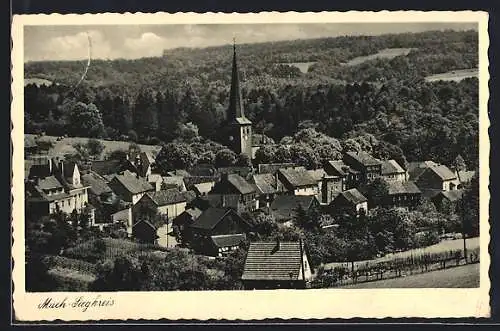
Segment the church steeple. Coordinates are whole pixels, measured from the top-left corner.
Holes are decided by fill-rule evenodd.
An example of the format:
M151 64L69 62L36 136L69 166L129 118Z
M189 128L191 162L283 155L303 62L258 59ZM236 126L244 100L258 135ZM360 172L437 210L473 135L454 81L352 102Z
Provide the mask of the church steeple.
M230 98L228 112L228 120L242 122L242 121L249 122L246 118L244 113L243 102L240 88L239 75L237 65L236 45L233 37L233 52L232 73L230 93Z

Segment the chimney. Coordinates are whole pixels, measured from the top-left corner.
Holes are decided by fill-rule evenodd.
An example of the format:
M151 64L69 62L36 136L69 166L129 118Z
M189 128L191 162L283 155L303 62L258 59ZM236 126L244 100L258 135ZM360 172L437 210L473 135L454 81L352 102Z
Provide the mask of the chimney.
M48 162L49 174L52 174L52 159L50 158L48 158Z
M59 162L60 168L60 173L61 177L65 178L64 177L64 162L62 160Z

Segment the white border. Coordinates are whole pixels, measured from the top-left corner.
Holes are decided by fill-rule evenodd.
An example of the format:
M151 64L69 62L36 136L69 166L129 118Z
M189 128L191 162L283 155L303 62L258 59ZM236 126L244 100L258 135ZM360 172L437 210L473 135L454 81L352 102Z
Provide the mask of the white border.
M14 15L12 26L12 71L13 77L12 90L13 98L11 112L13 127L11 134L13 145L13 202L12 206L13 224L13 256L15 261L12 273L14 283L13 294L13 305L17 321L51 321L58 319L65 321L76 321L114 319L222 319L233 320L237 319L292 318L310 319L363 317L368 318L399 317L488 317L490 313L489 300L490 281L488 275L490 257L488 252L489 234L488 216L489 212L489 146L487 104L489 94L488 89L488 15L484 12L422 12L410 11L388 12L350 12L341 13L322 12L318 13L275 12L240 14L206 13L107 14L63 15ZM24 165L23 142L24 123L23 118L23 53L23 25L110 25L143 24L192 24L325 23L336 23L375 22L396 23L425 22L478 22L479 29L480 153L480 203L481 259L480 288L473 289L332 289L297 291L291 290L257 291L243 292L233 291L181 292L124 292L100 293L102 299L111 298L116 304L104 309L90 309L85 312L71 309L37 310L37 306L48 294L24 292L24 196L23 173ZM98 293L68 293L58 292L49 294L53 299L74 298L83 295L90 299Z

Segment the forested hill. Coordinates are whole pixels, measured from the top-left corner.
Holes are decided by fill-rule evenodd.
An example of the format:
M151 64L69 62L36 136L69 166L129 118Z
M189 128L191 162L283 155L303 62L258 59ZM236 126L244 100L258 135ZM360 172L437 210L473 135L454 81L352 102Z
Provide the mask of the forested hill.
M449 165L459 153L472 168L478 164L478 80L472 77L458 82L425 82L424 77L431 74L478 67L478 37L475 31L446 31L366 37L343 37L256 44L238 45L239 68L242 76L244 106L255 132L269 136L275 141L296 142L301 149L296 156L284 151L265 150L264 160L286 162L291 160L312 167L320 164L310 158L321 150L308 149L318 140L328 141L329 146L321 151L362 149L384 157L405 158L409 161L430 159ZM200 49L180 49L165 51L163 57L132 60L94 60L83 83L74 92L68 87L76 83L82 74L85 61L26 63L25 78L45 79L58 83L48 87L30 84L25 87L25 129L27 133L43 132L53 135L108 137L117 140L135 140L141 143L167 143L177 139L189 144L219 139L218 134L227 107L231 67L232 45ZM368 57L361 61L349 61L360 56L371 55L388 48L411 48L408 53L393 57ZM293 62L313 62L306 73L293 66L279 64ZM334 139L328 140L316 135L317 131Z
M278 85L299 83L311 85L337 81L379 81L388 78L414 75L423 76L458 69L476 68L478 60L478 37L476 31L432 31L420 33L393 34L378 36L351 36L238 45L238 53L243 79L247 87L267 85ZM136 60L93 60L84 83L91 87L105 86L126 91L133 94L145 86L154 86L155 88L180 87L188 82L195 90L228 84L232 52L231 45L198 49L182 48L164 51L164 57L144 58ZM41 78L67 85L75 84L82 74L85 61L58 61L54 62L30 62L25 65L25 78ZM374 54L386 48L414 48L407 56L401 56L394 59L376 59L354 66L345 66L341 65L356 57ZM276 65L280 63L295 63L298 62L316 62L309 69L308 74L301 74L297 68ZM376 70L368 70L376 65Z

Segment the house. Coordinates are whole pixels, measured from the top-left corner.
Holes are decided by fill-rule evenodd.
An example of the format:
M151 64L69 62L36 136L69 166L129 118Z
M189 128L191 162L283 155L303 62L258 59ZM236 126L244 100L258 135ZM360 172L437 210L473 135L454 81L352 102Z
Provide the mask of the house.
M283 195L278 195L271 204L269 208L269 214L273 216L275 220L282 223L290 221L294 218L297 208L300 206L306 210L319 207L321 205L315 195L307 196Z
M152 166L154 165L155 161L153 157L150 153L146 152L140 152L139 154L135 155L135 158L131 159L132 163L136 170L138 175L142 177L147 177L151 175L152 171Z
M109 186L105 178L104 178L95 172L91 171L90 172L81 176L82 183L90 188L88 190L89 200L93 200L92 203L100 203L112 200L114 194L112 190Z
M183 212L173 219L172 223L172 227L173 231L177 238L181 238L183 241L186 236L186 229L202 214L202 210L196 207L186 209L184 212Z
M357 187L361 181L361 176L360 172L351 168L347 165L341 160L336 160L332 161L325 162L324 169L328 176L336 177L336 186L330 190L339 191L343 191L352 188Z
M391 159L392 160L387 160L382 162L381 170L381 174L384 179L389 180L394 180L402 182L407 180L407 174L406 172L395 160Z
M438 193L438 194L431 199L434 204L439 211L449 211L445 206L447 203L452 209L456 208L457 205L462 198L464 190L460 189L459 190L447 191Z
M196 192L200 196L204 196L208 194L212 189L215 184L220 178L217 176L189 176L183 178L184 183L187 190L192 190Z
M239 248L241 244L245 241L247 235L243 234L229 234L227 235L216 235L211 237L212 248L207 248L207 255L212 256L222 257L227 256L227 254Z
M140 220L133 225L132 232L132 237L136 240L141 243L150 244L157 244L158 237L156 228L153 224L146 220Z
M265 173L275 174L279 169L288 168L293 168L298 166L294 163L272 163L270 164L259 164L258 167L258 173L261 174L267 174Z
M186 209L187 200L185 195L176 188L171 189L163 190L153 192L149 192L143 195L141 199L133 206L133 212L134 218L141 217L141 215L147 215L152 218L156 215L164 215L168 221L176 217Z
M160 191L162 188L163 183L163 179L161 175L157 174L148 174L148 175L144 177L149 184L152 185L155 190L156 191Z
M381 168L382 162L376 159L369 154L365 152L348 152L344 154L343 160L345 164L351 168L360 172L361 174L361 180L364 182L369 181L378 177L381 176Z
M162 187L163 189L176 188L180 191L182 192L187 191L186 185L185 185L184 181L184 177L180 176L165 176L163 177L162 178Z
M149 192L155 191L155 188L144 179L140 177L126 174L122 175L115 175L111 181L108 184L116 195L120 197L125 201L135 204L141 199L143 195Z
M133 166L131 162L125 159L117 160L119 159L110 159L108 160L95 160L91 161L90 166L90 170L105 178L107 176L122 173L126 170L134 173L138 170Z
M419 188L426 197L431 197L437 194L442 191L448 191L457 189L458 183L456 174L444 165L438 165L434 166L425 168L423 172L416 178L415 182Z
M438 164L432 161L418 161L414 162L409 162L407 168L408 176L408 180L410 180L415 181L424 171L426 168L437 166Z
M251 242L244 266L242 278L243 285L246 290L257 289L303 289L308 287L312 277L312 269L309 263L308 255L302 241L294 242Z
M387 180L388 186L388 195L385 200L387 206L397 207L412 208L416 207L420 202L422 194L420 190L413 181L406 181L402 182L398 180Z
M88 203L88 191L89 187L84 185L81 180L81 176L77 164L73 162L66 162L62 161L57 164L54 160L49 159L47 164L43 165L34 165L30 171L29 177L25 184L26 192L26 205L28 218L32 216L37 217L52 214L59 210L65 213L70 214L75 210L79 213L83 212ZM94 216L94 209L88 209L91 213L91 220Z
M208 195L216 196L223 207L232 207L238 212L255 210L259 208L256 189L253 185L249 183L242 177L236 174L223 174L220 181L216 183Z
M252 181L256 188L258 194L259 204L262 207L269 207L269 205L274 199L276 195L284 192L284 187L282 183L278 179L276 175L272 173L263 173L259 174L254 174L252 177Z
M339 193L330 204L329 208L332 214L338 213L340 211L347 210L358 213L363 209L366 213L368 210L368 201L366 197L360 192L355 188Z
M251 229L251 225L245 220L232 208L218 208L210 207L201 213L188 228L186 232L186 238L191 248L198 252L209 256L213 251L213 245L211 237L217 235L240 234L248 233Z
M277 175L277 180L281 181L286 191L293 193L295 195L318 195L318 184L316 180L303 168L283 168L278 170Z

